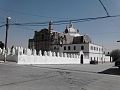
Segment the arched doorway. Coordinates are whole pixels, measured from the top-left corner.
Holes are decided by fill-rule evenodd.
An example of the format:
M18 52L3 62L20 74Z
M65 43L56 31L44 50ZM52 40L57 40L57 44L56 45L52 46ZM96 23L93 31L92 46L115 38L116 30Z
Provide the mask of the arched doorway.
M81 54L81 59L80 57L81 60L81 64L83 64L83 54Z

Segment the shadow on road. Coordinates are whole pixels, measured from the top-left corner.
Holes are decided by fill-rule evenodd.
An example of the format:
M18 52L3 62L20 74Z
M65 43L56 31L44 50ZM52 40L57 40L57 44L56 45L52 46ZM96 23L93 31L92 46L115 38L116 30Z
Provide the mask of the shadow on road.
M113 68L110 68L101 72L97 72L99 73L104 74L116 75L120 75L120 69L116 67L111 67Z

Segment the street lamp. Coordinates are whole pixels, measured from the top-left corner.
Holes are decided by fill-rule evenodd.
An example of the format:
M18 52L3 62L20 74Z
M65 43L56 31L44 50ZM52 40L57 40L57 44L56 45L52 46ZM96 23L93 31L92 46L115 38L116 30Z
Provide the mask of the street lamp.
M12 17L7 17L6 20L6 30L5 43L5 51L4 58L4 62L6 62L6 58L7 50L7 41L8 33L9 25L9 21L11 18Z
M119 42L120 42L120 40L116 41Z

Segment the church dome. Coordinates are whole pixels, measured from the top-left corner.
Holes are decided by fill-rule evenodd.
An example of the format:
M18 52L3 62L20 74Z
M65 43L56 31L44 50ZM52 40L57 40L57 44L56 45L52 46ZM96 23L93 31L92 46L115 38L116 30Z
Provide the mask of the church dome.
M66 32L70 35L76 37L81 35L79 34L78 30L73 27L72 22L71 24L70 22L69 27L66 27L65 32L66 34Z
M71 33L76 33L76 31L73 27L69 27L71 28L68 28L68 32Z

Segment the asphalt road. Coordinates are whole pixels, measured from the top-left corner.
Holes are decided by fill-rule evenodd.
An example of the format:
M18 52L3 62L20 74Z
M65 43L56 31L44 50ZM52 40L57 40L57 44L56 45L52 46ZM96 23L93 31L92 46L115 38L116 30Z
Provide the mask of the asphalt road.
M0 90L120 90L120 71L118 68L114 67L114 65L113 63L109 63L96 65L17 65L16 63L12 63L9 62L5 63L0 63Z

